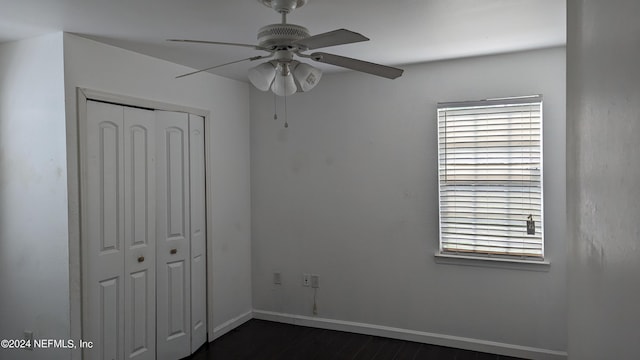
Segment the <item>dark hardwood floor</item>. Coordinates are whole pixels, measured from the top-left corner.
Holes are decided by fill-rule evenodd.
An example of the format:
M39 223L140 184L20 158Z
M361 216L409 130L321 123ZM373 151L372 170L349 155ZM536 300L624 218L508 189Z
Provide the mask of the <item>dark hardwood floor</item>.
M311 360L373 360L411 360L426 359L449 360L515 360L516 358L412 342L346 332L320 329L253 319L203 347L189 359L193 360L261 359L286 360L292 359Z

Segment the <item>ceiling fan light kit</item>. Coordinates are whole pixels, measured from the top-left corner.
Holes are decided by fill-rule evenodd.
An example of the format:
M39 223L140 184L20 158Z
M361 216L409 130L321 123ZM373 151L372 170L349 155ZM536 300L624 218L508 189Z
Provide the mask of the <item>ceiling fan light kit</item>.
M308 64L293 60L289 62L279 62L269 61L252 68L248 72L248 77L251 83L258 89L262 91L268 91L270 88L276 95L283 96L288 96L293 94L298 91L307 92L314 88L322 77L322 72L318 69Z
M280 63L282 64L278 64L279 69L278 70L272 85L271 89L276 95L281 96L288 96L292 95L297 92L297 87L293 76L289 68L289 64L284 64Z
M294 70L294 77L297 81L299 85L299 89L304 92L308 91L315 87L320 80L322 76L322 72L318 69L308 64L304 63L299 63Z
M271 62L266 62L250 69L248 72L248 77L251 83L258 89L262 91L268 91L270 88L274 78L276 74L276 69Z
M307 0L257 0L266 6L271 8L280 13L289 13L295 9L301 7L307 3Z
M294 59L295 56L387 78L394 79L402 75L404 70L337 55L319 52L306 55L305 51L321 48L364 41L368 41L368 38L358 33L344 29L340 29L316 35L310 35L309 31L303 26L286 23L286 17L292 11L305 5L308 0L257 0L262 4L271 8L282 15L282 23L263 26L259 31L257 37L258 45L240 44L236 43L173 39L168 41L206 44L240 46L268 52L269 54L261 56L256 56L178 76L182 77L237 62L271 58L272 59L248 70L248 77L251 83L258 89L262 91L270 90L279 96L290 96L297 92L307 92L314 88L322 77L320 69Z

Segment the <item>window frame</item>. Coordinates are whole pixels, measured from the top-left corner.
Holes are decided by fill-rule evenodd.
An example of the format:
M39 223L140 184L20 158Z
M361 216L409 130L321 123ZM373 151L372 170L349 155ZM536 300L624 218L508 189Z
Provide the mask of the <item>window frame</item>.
M438 188L438 249L435 255L436 261L440 263L470 265L485 265L503 267L511 267L515 263L517 267L526 264L533 264L535 268L539 264L549 266L545 249L544 192L544 115L543 95L532 95L469 101L442 102L437 104L436 120L437 124L437 140ZM538 150L540 167L539 172L540 210L540 256L535 256L500 254L493 254L489 252L475 252L443 250L443 230L442 185L442 167L446 166L446 162L442 160L441 146L442 142L441 135L441 111L448 109L477 107L486 108L497 106L522 105L535 104L540 106L539 146Z

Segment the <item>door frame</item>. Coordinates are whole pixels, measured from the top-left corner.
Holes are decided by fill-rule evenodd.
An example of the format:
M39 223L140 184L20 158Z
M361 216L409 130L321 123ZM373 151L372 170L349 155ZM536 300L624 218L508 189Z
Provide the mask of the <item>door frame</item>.
M81 139L86 130L87 110L87 101L92 100L134 107L187 113L204 117L205 147L205 188L206 238L207 274L206 278L207 330L207 343L213 335L213 275L213 252L212 235L213 221L211 216L213 207L211 165L212 158L211 153L212 129L210 115L210 111L186 106L168 103L77 87L76 92L77 119L75 123L67 124L67 158L73 160L75 164L69 164L69 169L74 168L78 170L72 173L77 175L74 181L69 182L68 190L69 228L69 264L70 326L70 338L77 342L80 340L89 341L95 340L82 338L83 309L82 304L83 290L82 263L82 249L81 245L84 239L87 219L84 213L87 207L86 200L82 195L86 192L87 175L84 160L86 149ZM71 351L71 360L79 360L83 358L83 351Z

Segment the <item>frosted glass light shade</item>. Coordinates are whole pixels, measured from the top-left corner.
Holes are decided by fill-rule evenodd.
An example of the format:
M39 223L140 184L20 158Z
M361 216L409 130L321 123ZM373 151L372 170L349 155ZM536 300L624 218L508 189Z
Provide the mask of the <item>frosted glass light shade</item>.
M248 77L251 83L258 89L262 91L268 91L273 81L276 74L276 69L274 65L269 62L264 63L252 68L248 72Z
M290 72L287 75L277 74L271 88L274 93L279 96L288 96L292 95L297 91L297 87L293 76Z
M322 72L318 69L312 66L305 63L301 63L296 66L293 73L295 78L299 84L302 91L305 92L310 90L315 87L320 80L322 76Z

